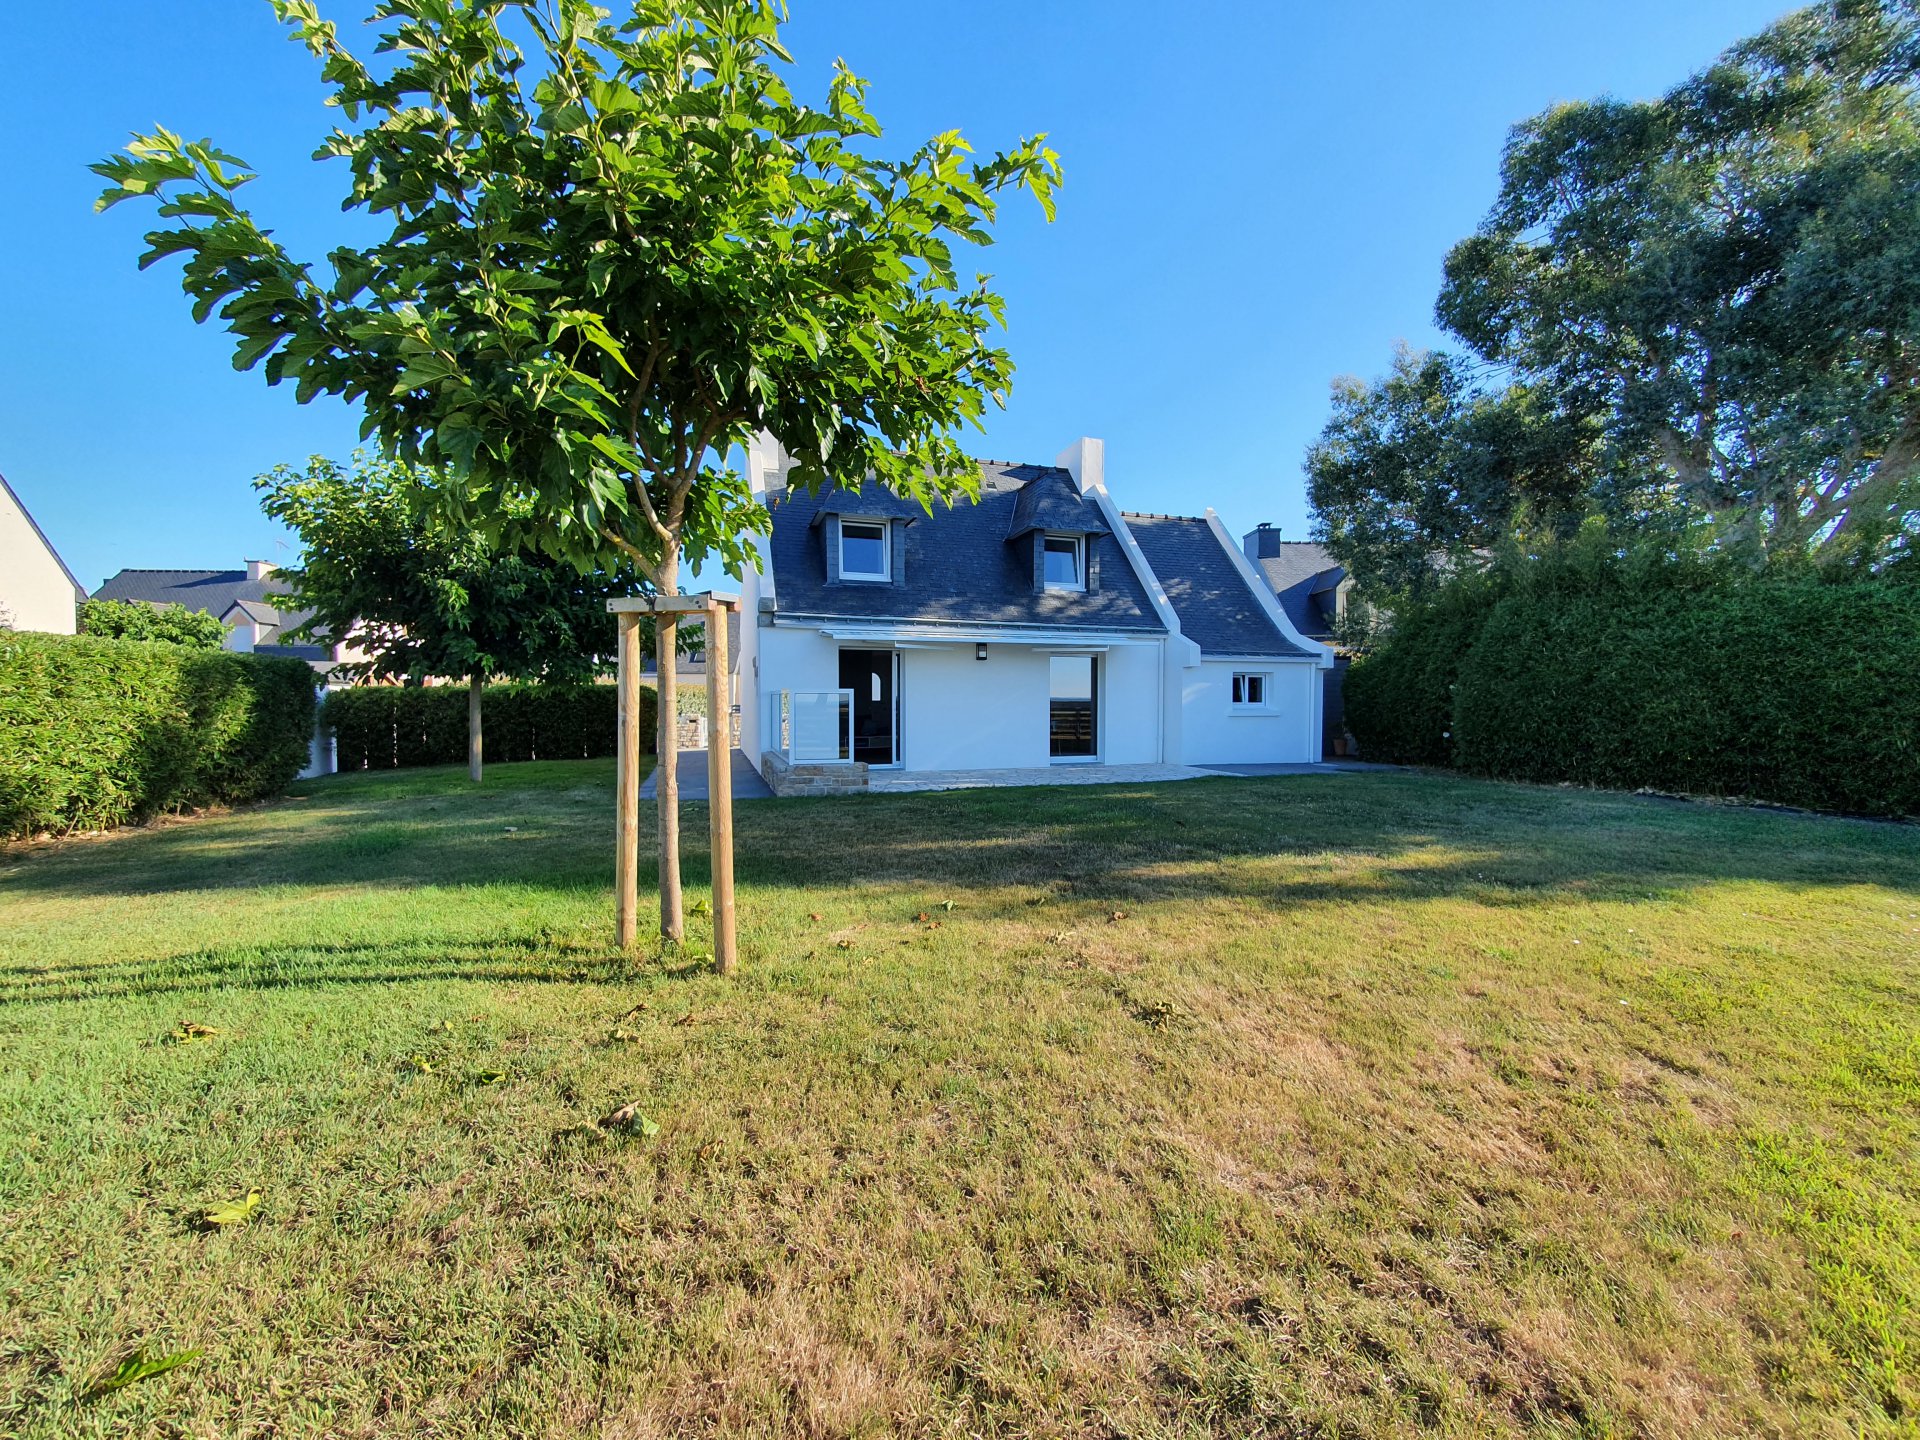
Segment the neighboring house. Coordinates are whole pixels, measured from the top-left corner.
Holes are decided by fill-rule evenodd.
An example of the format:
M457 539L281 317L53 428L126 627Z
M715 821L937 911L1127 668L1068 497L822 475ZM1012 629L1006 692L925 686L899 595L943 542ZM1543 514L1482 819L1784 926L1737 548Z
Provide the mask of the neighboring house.
M1257 567L1297 630L1310 638L1331 645L1340 623L1346 619L1353 582L1339 562L1320 543L1282 540L1280 531L1264 522L1243 537L1244 554ZM1326 753L1347 754L1349 745L1344 723L1343 683L1349 656L1339 651L1336 665L1325 672L1323 709Z
M75 634L77 605L86 593L5 479L0 475L0 628L67 634Z
M294 642L284 638L311 617L311 610L281 608L270 598L279 587L272 564L264 561L248 561L241 570L184 570L122 569L95 592L93 598L143 602L155 605L175 604L214 615L227 629L226 648L233 651L302 659L325 677L337 663L365 660L365 655L353 646L304 640Z
M1300 634L1215 517L1126 516L1104 486L1102 441L1081 439L1050 466L980 462L980 498L926 511L876 485L811 495L784 487L789 464L770 440L749 447L750 483L772 512L772 534L760 539L760 572L746 575L738 657L742 750L774 772L809 762L927 770L995 771L1054 765L1178 765L1315 761L1320 757L1318 671L1334 662L1331 650Z

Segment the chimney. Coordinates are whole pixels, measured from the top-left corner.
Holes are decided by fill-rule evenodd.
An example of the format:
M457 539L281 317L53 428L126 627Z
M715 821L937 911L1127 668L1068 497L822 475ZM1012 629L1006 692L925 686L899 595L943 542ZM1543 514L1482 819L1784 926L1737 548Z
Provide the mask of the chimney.
M246 560L248 579L252 581L260 581L276 571L277 567L271 561L261 560Z
M1082 494L1094 489L1104 489L1104 441L1100 439L1083 437L1078 439L1057 457L1055 464L1069 471Z
M1243 539L1243 548L1248 560L1257 560L1276 557L1280 554L1281 532L1268 522L1261 522L1254 530L1247 532Z

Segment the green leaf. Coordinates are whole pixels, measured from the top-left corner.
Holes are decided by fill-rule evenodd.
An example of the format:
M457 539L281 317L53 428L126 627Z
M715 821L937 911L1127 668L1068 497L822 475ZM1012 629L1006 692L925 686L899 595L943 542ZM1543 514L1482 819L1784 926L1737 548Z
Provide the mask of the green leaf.
M244 1225L251 1220L261 1205L261 1193L253 1188L244 1198L215 1206L202 1212L198 1220L203 1228L215 1229Z
M116 1368L89 1387L88 1396L93 1397L109 1393L141 1380L170 1372L200 1357L202 1352L197 1349L152 1356L142 1347L120 1362Z
M601 1120L600 1125L604 1129L636 1133L645 1138L653 1138L660 1133L660 1125L638 1109L639 1102L635 1101L619 1107Z

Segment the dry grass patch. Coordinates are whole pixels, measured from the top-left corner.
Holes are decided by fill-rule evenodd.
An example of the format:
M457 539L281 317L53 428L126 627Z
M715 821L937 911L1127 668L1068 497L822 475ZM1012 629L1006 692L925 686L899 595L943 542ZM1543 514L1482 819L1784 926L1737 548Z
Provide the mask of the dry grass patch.
M0 861L0 1432L12 1434L1054 1436L1893 1435L1914 1424L1920 1201L1920 836L1904 829L1395 775L769 803L740 807L743 975L723 984L686 956L610 951L607 766L500 766L478 792L447 772L323 781L289 804ZM137 1347L201 1358L100 1397L88 1386ZM209 1235L191 1217L257 1186L257 1218ZM652 1128L600 1123L629 1102ZM219 1033L169 1043L183 1020Z

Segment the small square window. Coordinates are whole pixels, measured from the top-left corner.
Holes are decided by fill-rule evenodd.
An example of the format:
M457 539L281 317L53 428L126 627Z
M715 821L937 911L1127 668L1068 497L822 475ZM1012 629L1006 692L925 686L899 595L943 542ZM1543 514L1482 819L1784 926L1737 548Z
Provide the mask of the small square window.
M1248 708L1264 708L1266 704L1266 689L1267 675L1259 672L1235 672L1231 680L1231 701L1233 705Z
M889 578L887 527L884 523L847 521L843 520L840 525L840 574L843 579L872 580L884 581Z
M1046 588L1063 589L1084 589L1083 540L1077 536L1046 535L1044 539L1043 581Z

